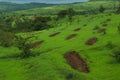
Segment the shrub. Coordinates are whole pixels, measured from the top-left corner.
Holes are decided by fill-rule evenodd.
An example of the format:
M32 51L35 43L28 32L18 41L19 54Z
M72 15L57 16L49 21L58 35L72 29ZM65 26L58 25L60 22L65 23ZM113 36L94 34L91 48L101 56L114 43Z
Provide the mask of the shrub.
M99 9L99 12L103 13L105 10L105 8L101 5Z
M118 31L120 34L120 23L118 26Z
M116 61L120 63L120 48L117 49L113 51L113 56L116 60Z
M22 58L26 58L30 57L31 53L29 44L26 44L27 41L28 40L21 37L16 36L16 40L18 49L22 51L21 52L20 57Z
M10 47L13 43L14 35L15 37L14 33L2 31L0 31L0 45L4 46L5 47Z

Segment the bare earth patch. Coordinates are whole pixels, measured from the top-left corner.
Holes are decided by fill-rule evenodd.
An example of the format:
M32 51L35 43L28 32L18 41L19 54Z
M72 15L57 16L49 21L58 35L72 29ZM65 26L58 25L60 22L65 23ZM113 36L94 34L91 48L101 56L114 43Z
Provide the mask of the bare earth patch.
M76 32L81 30L79 29L81 28L77 28L73 30Z
M42 40L43 41L36 42L30 45L30 48L36 48L41 45L44 41Z
M88 67L84 59L82 59L76 51L69 51L71 52L67 52L64 56L68 63L72 68L76 70L80 70L82 72L88 73L89 71Z
M95 37L94 37L90 39L85 43L88 45L93 45L94 44L99 40Z
M49 37L53 37L58 35L59 34L61 33L59 32L55 32L57 33L54 33L50 35L49 36Z
M73 34L69 35L66 39L67 40L69 40L77 36L77 34Z

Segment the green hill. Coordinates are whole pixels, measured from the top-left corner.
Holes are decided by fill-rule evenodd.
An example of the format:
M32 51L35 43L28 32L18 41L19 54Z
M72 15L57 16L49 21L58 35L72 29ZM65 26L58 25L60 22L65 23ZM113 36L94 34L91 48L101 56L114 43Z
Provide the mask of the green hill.
M59 25L55 27L57 28L52 28L48 30L38 31L39 32L20 33L16 35L26 38L30 37L27 43L31 44L31 48L32 52L37 56L24 59L13 58L11 57L5 57L7 56L11 56L17 54L20 52L16 47L12 47L8 48L0 47L0 80L120 80L119 74L120 68L119 69L120 65L119 62L118 64L115 58L111 56L113 54L113 50L114 50L119 47L120 39L120 34L118 31L119 22L120 18L120 15L112 14L96 14L98 15L93 15L85 16L87 15L79 16L75 16L74 19L70 25L67 18L60 20L56 23ZM82 63L83 61L76 56L81 56L82 59L87 62ZM55 24L52 20L50 24ZM70 54L74 56L75 57L69 57ZM78 63L73 61L76 61L77 59ZM81 64L85 66L80 66ZM68 53L69 51L69 54L65 54Z
M20 4L7 2L0 2L0 12L8 12L12 11L23 10L33 8L38 8L43 7L52 6L54 4L50 4L40 3L30 3Z
M74 4L62 5L57 5L48 7L38 8L32 9L24 10L13 12L11 13L13 14L17 14L32 15L50 15L57 14L60 10L69 9L67 8L72 8L78 12L78 13L81 12L85 11L83 12L88 11L95 11L102 5L107 9L105 10L112 11L114 6L115 1L97 1L95 2L87 2ZM117 2L116 5L118 4Z

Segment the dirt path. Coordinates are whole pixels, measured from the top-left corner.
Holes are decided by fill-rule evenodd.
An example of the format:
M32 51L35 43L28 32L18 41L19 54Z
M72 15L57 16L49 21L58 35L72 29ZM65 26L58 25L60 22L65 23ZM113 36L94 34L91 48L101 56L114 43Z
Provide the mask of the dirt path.
M80 70L82 72L88 73L89 71L88 67L84 59L82 59L76 51L69 51L71 52L67 52L64 56L70 66L76 70Z

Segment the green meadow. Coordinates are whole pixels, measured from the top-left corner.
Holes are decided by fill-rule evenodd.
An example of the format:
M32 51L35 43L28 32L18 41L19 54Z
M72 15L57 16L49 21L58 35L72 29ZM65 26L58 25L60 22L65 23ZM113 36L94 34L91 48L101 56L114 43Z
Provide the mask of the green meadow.
M24 58L14 57L14 55L18 55L22 52L15 45L14 43L11 47L6 47L0 46L0 80L120 80L120 75L119 77L120 69L120 63L118 62L117 62L116 58L111 55L113 55L115 50L119 50L120 52L120 32L118 28L119 25L120 27L120 15L115 13L111 13L111 9L109 5L113 5L112 3L105 1L96 2L92 1L94 2L89 2L78 4L74 4L62 5L52 6L48 7L31 9L19 11L15 11L7 14L17 13L20 14L33 14L31 15L38 14L43 14L48 15L48 13L54 14L61 10L66 9L72 6L77 11L82 11L86 10L90 8L98 8L101 4L107 6L109 12L101 13L97 14L93 14L77 15L73 16L73 18L72 22L69 22L69 18L67 17L61 19L56 21L55 20L51 20L48 24L49 24L56 27L51 28L38 31L26 32L20 32L15 34L16 36L20 36L23 38L27 38L26 43L31 45L32 46L30 50L35 56L31 56L27 58ZM70 64L65 57L65 53L73 51L77 52L80 57L84 60L88 70L90 70L87 72L81 71L81 69L74 69ZM74 58L70 58L74 61L73 62L77 64L74 60Z

